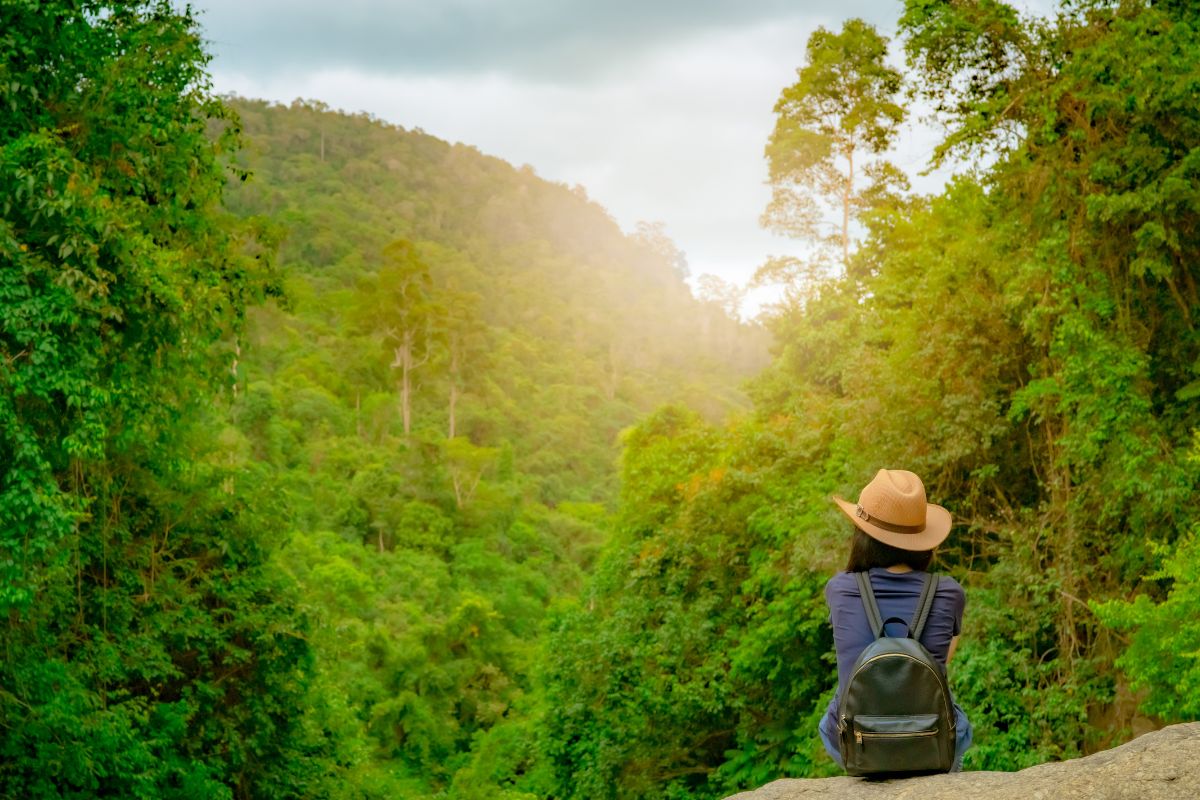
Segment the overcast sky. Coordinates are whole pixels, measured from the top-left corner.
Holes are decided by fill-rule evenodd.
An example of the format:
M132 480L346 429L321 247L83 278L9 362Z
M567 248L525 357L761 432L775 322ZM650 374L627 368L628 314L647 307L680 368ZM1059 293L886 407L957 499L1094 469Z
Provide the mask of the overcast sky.
M819 26L837 29L846 17L862 16L890 36L902 5L899 0L842 0L836 3L795 0L343 0L193 0L215 57L211 65L216 91L285 102L302 97L352 112L365 111L387 121L472 145L517 165L529 164L544 178L583 187L629 232L638 221L660 221L687 256L694 277L707 272L743 285L768 255L797 251L799 245L761 230L757 220L768 199L763 148L773 124L772 108L782 88L794 82L808 36ZM933 132L916 128L903 136L895 159L914 176L922 168L935 141ZM936 188L943 176L914 180L924 190Z

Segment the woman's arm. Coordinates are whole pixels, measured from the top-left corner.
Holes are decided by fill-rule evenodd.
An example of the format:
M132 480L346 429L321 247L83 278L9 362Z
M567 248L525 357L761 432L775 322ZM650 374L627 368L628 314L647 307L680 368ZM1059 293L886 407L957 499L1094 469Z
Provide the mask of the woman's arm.
M960 636L955 635L952 639L949 646L947 656L947 664L952 659L955 653Z

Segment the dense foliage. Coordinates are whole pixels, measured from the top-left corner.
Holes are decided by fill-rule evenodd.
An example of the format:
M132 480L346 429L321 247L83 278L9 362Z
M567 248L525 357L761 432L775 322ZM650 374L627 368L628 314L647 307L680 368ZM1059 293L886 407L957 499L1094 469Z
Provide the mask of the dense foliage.
M319 678L311 694L312 725L343 746L353 790L376 796L412 795L444 787L465 763L473 743L497 724L525 719L543 615L555 598L577 592L608 532L616 498L617 433L663 401L687 402L716 418L746 402L736 385L766 362L763 331L731 320L715 303L697 302L684 282L684 258L654 225L627 236L580 191L549 183L464 146L305 103L285 107L235 100L249 143L240 161L254 176L231 191L228 206L249 218L268 214L282 225L280 253L285 299L252 310L236 372L230 424L219 436L224 457L236 470L238 497L279 497L289 533L278 561L294 576L315 619ZM460 794L479 782L459 777Z
M194 19L164 2L62 2L0 3L0 609L0 795L30 797L714 798L779 777L832 774L814 730L836 680L821 587L843 561L848 526L826 498L855 491L881 466L913 468L959 523L936 563L966 586L969 608L951 680L977 731L967 768L1011 769L1106 747L1145 727L1200 714L1200 540L1191 499L1200 468L1200 335L1196 334L1200 140L1200 17L1187 3L1073 0L1049 18L1026 17L1005 3L907 0L899 24L908 73L890 64L888 41L859 19L812 36L794 85L783 88L766 154L775 195L763 221L810 239L811 260L767 264L759 279L789 282L767 319L776 345L768 365L763 330L729 317L736 290L709 280L711 302L692 297L684 257L654 224L625 235L586 195L460 145L302 101L287 107L211 96ZM971 165L938 194L914 197L886 156L901 121L903 81L941 115L947 135L934 157Z
M931 497L950 506L960 525L937 561L968 588L967 626L950 677L977 730L967 768L1011 769L1109 746L1139 727L1195 715L1196 643L1195 447L1198 346L1196 327L1200 115L1195 104L1200 37L1196 15L1183 5L1075 1L1048 20L1023 17L1005 4L909 0L900 25L913 83L941 112L948 136L937 157L975 160L976 168L933 197L895 198L856 209L863 239L839 276L794 285L771 322L779 344L776 360L752 385L756 414L722 432L663 416L644 422L627 440L623 525L579 605L558 620L548 654L548 755L557 774L556 797L715 797L780 774L821 774L828 762L815 745L815 720L835 679L821 644L819 587L845 549L846 525L823 498L862 486L879 466L905 466L925 476ZM819 76L829 42L861 50L839 64L878 75L874 41L856 21L840 36L817 32L799 83L785 91L768 157L793 171L773 173L778 189L838 183L829 166L856 146L846 132L886 99L863 92L856 104L828 105ZM787 142L820 150L787 160ZM823 115L797 115L809 94Z
M202 431L222 382L215 376L222 342L237 325L248 300L261 295L273 277L246 240L250 232L218 207L227 172L219 164L237 132L207 92L204 56L193 19L163 3L124 3L106 10L93 3L33 2L0 5L0 191L4 211L0 226L0 569L0 649L0 794L13 797L264 797L302 794L308 778L292 713L312 663L290 584L270 564L263 509L220 490L224 473Z

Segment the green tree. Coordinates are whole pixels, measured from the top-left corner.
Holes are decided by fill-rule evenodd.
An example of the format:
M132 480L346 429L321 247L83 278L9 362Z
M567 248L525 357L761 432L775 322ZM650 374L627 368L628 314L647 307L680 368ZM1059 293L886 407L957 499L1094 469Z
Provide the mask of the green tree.
M1153 588L1130 601L1112 600L1094 605L1095 609L1112 628L1133 633L1129 646L1121 655L1117 663L1131 677L1133 689L1142 694L1142 709L1170 722L1194 720L1200 713L1197 689L1200 684L1200 627L1196 621L1200 612L1200 582L1197 578L1200 561L1200 542L1194 533L1182 539L1172 548L1163 552L1164 560L1161 569L1147 576L1147 580L1169 582L1167 596L1159 601Z
M860 213L878 202L882 195L907 184L903 174L882 156L892 144L907 113L896 101L901 88L902 74L886 63L888 40L862 19L850 19L838 34L819 27L808 39L805 65L798 70L798 81L783 90L775 106L776 123L765 150L773 196L762 222L776 231L805 238L824 250L839 249L843 269L849 265L853 222ZM797 264L784 260L768 262L769 271L760 270L759 280L786 278ZM840 222L830 222L830 211L836 212ZM831 226L836 233L828 234L825 228ZM817 254L818 267L825 256Z
M437 308L434 304L432 279L429 269L411 242L399 240L384 248L384 264L361 294L360 320L384 339L392 354L390 368L399 372L398 398L405 436L412 433L412 412L415 371L431 359L435 346L434 333Z
M778 431L748 423L724 435L681 409L667 407L627 433L622 461L624 494L620 527L580 600L562 608L554 616L543 656L546 682L540 746L545 770L554 777L548 795L572 798L720 797L784 774L808 773L828 760L813 747L814 710L834 679L825 656L830 647L827 615L819 596L824 579L795 558L788 544L799 529L812 523L812 484L796 479Z
M232 470L217 463L213 399L227 394L228 348L248 302L260 296L274 279L249 227L220 211L227 155L238 140L236 119L210 93L204 52L193 15L164 2L6 3L0 8L0 195L0 505L0 606L7 620L0 630L0 794L17 797L276 797L307 793L324 769L320 738L304 742L294 714L309 673L311 655L291 584L269 562L272 507L222 490Z
M471 501L485 472L495 464L498 454L498 449L478 447L462 437L445 440L443 447L443 454L453 487L456 506L461 509Z
M1117 646L1080 601L1106 599L1145 572L1153 560L1153 543L1168 542L1190 529L1197 518L1189 502L1196 466L1188 458L1191 436L1200 419L1186 400L1200 349L1193 318L1199 303L1197 265L1186 255L1199 245L1195 161L1200 143L1200 119L1185 87L1200 46L1195 20L1178 9L1153 4L1088 2L1063 8L1053 25L1038 25L1002 3L962 6L910 3L903 20L913 65L927 72L931 88L952 83L959 99L947 112L952 133L946 144L966 148L998 147L1002 157L990 174L1001 213L1021 230L1020 267L1008 291L1032 350L1026 363L1030 379L1012 393L1011 417L1031 421L1032 453L1041 488L1031 526L1053 533L1038 565L1053 576L1060 603L1055 648L1063 684L1087 681L1110 666ZM1105 691L1095 684L1084 693Z

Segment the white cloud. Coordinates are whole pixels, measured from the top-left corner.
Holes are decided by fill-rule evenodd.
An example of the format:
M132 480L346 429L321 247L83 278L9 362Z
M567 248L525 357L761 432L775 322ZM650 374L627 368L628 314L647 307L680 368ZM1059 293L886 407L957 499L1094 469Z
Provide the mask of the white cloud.
M547 179L581 185L628 230L639 220L661 220L688 256L694 274L709 272L743 283L768 253L786 250L791 245L760 230L756 221L767 199L762 149L773 122L772 107L780 89L791 80L812 25L800 20L785 20L724 32L710 33L665 47L612 69L604 80L583 85L549 83L498 73L475 75L387 75L344 69L262 77L223 72L217 63L214 78L217 90L287 102L297 97L315 98L348 111L366 111L388 121L473 145L518 165L528 163Z
M837 28L842 17L866 10L884 32L892 31L899 4L877 0L849 0L832 18L825 3L819 12L800 8L790 16L764 14L762 2L747 22L731 28L710 24L729 15L709 2L709 25L692 21L651 41L626 41L610 26L593 58L600 57L603 67L582 75L554 71L552 59L536 69L513 61L517 41L491 66L477 59L458 70L432 61L387 67L365 55L351 66L317 66L308 70L278 68L289 59L271 61L272 48L283 53L287 45L261 36L252 19L241 36L261 43L265 65L221 57L220 41L213 65L216 90L284 102L300 97L317 99L347 111L365 111L390 122L469 144L518 165L529 163L544 177L571 185L580 184L629 231L638 220L661 221L686 255L694 275L710 272L743 285L768 255L801 252L801 245L763 232L756 222L769 197L762 150L774 122L772 108L782 88L794 81L808 37L818 24ZM916 128L905 135L898 148L897 161L913 175L923 167L938 138L932 131ZM308 29L317 18L311 6L295 5L289 27ZM946 174L914 180L919 190L937 189ZM230 0L208 0L219 21L230 7ZM344 47L331 57L313 57L315 65L346 61ZM406 37L419 36L421 19L413 16ZM367 0L348 0L360 12L373 5ZM437 18L438 30L445 34L446 19ZM364 42L379 38L364 30ZM757 303L771 298L759 292ZM1050 0L1030 0L1037 7Z
M198 0L199 16L219 61L227 67L259 74L350 66L370 71L435 74L483 72L497 70L555 82L581 82L608 72L616 62L612 56L635 57L666 42L729 26L749 25L787 15L819 16L821 5L790 0L605 0L362 0ZM881 14L895 16L895 0L842 0L837 10L841 16Z

